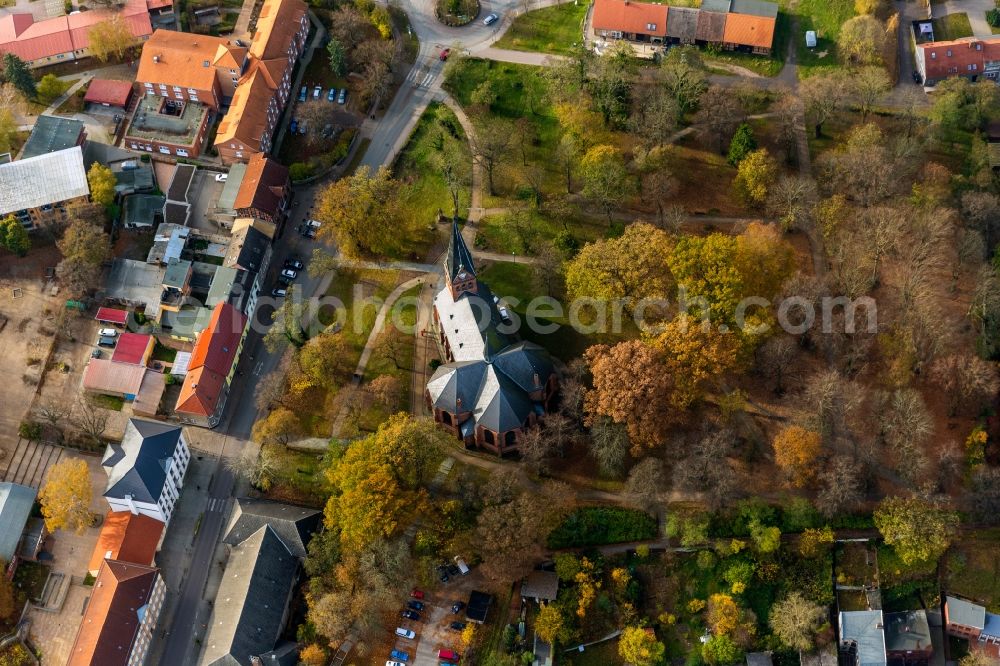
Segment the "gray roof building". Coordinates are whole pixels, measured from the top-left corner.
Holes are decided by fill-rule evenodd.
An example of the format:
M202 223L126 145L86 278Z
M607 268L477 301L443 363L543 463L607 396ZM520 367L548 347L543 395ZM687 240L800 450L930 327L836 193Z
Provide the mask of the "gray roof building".
M229 169L227 179L223 187L218 200L217 206L220 211L226 211L235 212L235 202L248 166L244 163L234 163Z
M121 442L109 444L102 460L109 478L104 497L123 499L130 497L135 501L155 503L159 500L166 481L166 461L173 457L182 432L181 428L163 423L131 418L127 425Z
M700 7L700 11L707 11L721 13L729 13L732 0L702 0Z
M885 614L885 644L887 653L901 653L905 654L928 653L933 652L933 645L926 612L921 610L892 613Z
M667 17L666 32L667 37L679 39L681 43L695 43L699 12L699 10L693 8L677 7L671 6L668 11Z
M206 648L199 662L200 666L251 666L252 659L274 650L286 619L285 613L297 576L299 561L287 548L273 529L266 525L233 547L216 598L211 625L204 640Z
M465 242L460 229L457 224L453 223L444 265L446 274L453 282L463 270L474 278L476 273L473 257Z
M84 166L81 148L77 146L0 165L0 216L26 209L31 209L66 201L89 195L90 191Z
M556 599L559 581L558 576L554 571L533 571L523 580L520 594L522 598L528 598L537 600L552 601Z
M75 119L44 115L39 115L21 153L21 159L26 159L82 145L85 139L84 123Z
M747 666L773 666L772 653L770 652L756 652L752 653L747 653L746 658L746 662Z
M8 564L17 552L18 545L32 509L37 493L34 488L4 481L0 486L0 560Z
M887 662L885 638L883 627L883 615L881 610L853 611L841 612L839 616L841 651L854 654L857 666L884 666Z
M195 165L185 164L179 164L175 171L167 192L167 200L175 202L188 203L187 195L191 185L196 169Z
M246 226L233 234L227 253L223 261L223 266L256 272L260 270L271 242L270 238L251 226Z
M764 0L732 0L730 11L732 13L757 16L768 18L776 18L778 11L778 3Z
M953 596L946 596L945 619L950 624L954 624L975 629L981 630L985 627L986 614L985 607Z
M724 40L724 35L728 9L729 0L723 0L727 9L719 11L711 10L705 8L704 3L699 13L696 32L696 40L711 43L722 43Z
M227 527L223 542L232 545L237 545L255 533L263 526L269 526L281 540L291 554L301 559L306 556L308 540L319 526L323 514L319 510L268 500L243 497L237 499L233 512Z
M128 160L129 168L121 169L114 171L116 181L115 192L121 194L128 194L146 192L151 192L156 188L154 170L149 164L141 163L137 160ZM161 207L165 199L161 196Z
M123 215L126 227L150 227L158 225L162 220L164 197L150 194L133 194L125 198Z

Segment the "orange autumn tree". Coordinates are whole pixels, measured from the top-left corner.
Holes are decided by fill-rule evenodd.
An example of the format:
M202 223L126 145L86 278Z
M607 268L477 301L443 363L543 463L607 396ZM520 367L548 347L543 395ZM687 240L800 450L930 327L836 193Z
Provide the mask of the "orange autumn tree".
M794 425L785 428L776 435L772 442L775 454L776 463L790 478L793 484L797 487L805 486L813 477L815 473L813 463L821 451L821 434Z

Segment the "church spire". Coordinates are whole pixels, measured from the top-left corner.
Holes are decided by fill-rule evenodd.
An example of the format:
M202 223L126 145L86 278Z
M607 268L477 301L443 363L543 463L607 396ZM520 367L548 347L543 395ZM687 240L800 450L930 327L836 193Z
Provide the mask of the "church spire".
M453 221L450 240L445 259L445 269L448 279L452 282L476 278L476 273L472 255L463 237L457 222ZM461 273L465 274L465 278L458 278Z

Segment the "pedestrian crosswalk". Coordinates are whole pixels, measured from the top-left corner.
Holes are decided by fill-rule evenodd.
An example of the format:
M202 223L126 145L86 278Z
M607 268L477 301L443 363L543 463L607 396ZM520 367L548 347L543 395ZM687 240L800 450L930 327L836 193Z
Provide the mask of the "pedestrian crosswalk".
M425 67L415 67L408 74L406 79L414 88L421 87L428 88L437 77L438 72L434 71L430 71Z
M210 512L221 511L225 508L225 505L227 500L223 498L210 498L208 504L207 510Z

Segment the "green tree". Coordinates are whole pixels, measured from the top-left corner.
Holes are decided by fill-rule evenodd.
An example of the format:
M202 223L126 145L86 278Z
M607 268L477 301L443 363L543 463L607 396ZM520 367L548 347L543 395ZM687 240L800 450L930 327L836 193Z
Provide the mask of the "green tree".
M753 521L750 525L751 538L758 552L766 554L775 552L780 548L781 542L781 533L779 527L766 526L757 521Z
M757 149L757 143L752 129L750 125L742 122L736 130L731 141L727 159L730 165L737 166L752 152Z
M734 187L738 195L749 205L759 206L766 203L769 190L776 182L778 173L777 164L765 147L749 153L739 164L736 177L734 181Z
M25 256L31 247L31 241L27 231L23 225L12 214L0 220L0 246L19 256Z
M708 88L707 76L699 49L695 46L680 46L669 50L656 74L657 80L666 90L676 103L677 123L681 123L686 115L697 108L701 97Z
M327 51L331 70L335 76L341 77L347 74L347 55L346 50L341 42L336 37L331 37L327 45Z
M333 183L320 193L316 217L325 224L320 231L320 236L329 241L335 241L343 254L350 257L359 257L366 254L383 255L393 253L406 239L406 226L401 227L402 212L400 196L401 184L391 177L391 173L387 167L381 167L373 174L367 166L362 166L354 174Z
M729 635L722 635L712 636L707 642L702 645L702 657L706 663L715 666L727 666L743 662L743 650L734 641Z
M470 98L470 102L473 106L481 109L487 113L497 101L497 93L490 79L486 79L479 84L472 92Z
M37 84L37 93L39 101L45 104L50 104L68 89L69 84L61 80L55 75L50 73L45 75Z
M617 209L634 191L634 183L627 171L624 160L621 155L612 145L597 145L587 151L580 162L580 170L584 183L583 194L603 209L607 216L609 227L613 222L613 214Z
M665 648L664 644L656 640L655 635L650 635L644 628L636 626L623 628L619 641L619 655L627 662L635 666L656 666L663 663L665 654Z
M892 546L903 563L909 565L914 563L935 561L946 551L954 536L959 523L958 515L954 512L943 509L937 503L918 497L905 498L899 497L888 497L881 502L873 515L875 525L888 545Z
M88 183L90 188L90 192L91 200L95 203L105 207L110 205L114 202L116 179L112 170L108 167L94 161L87 174Z
M28 99L32 99L36 97L37 93L36 83L26 62L14 54L9 52L4 54L3 59L3 78L10 83Z
M90 30L88 34L91 54L101 62L106 62L112 54L120 58L138 41L120 14L116 13L109 18L94 25Z

